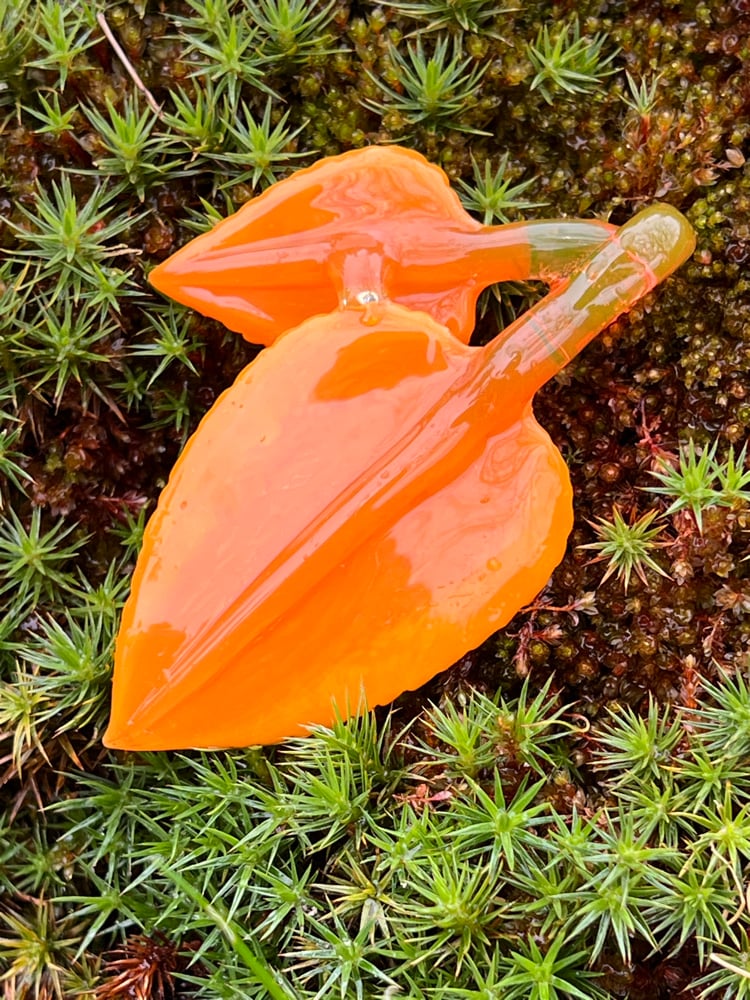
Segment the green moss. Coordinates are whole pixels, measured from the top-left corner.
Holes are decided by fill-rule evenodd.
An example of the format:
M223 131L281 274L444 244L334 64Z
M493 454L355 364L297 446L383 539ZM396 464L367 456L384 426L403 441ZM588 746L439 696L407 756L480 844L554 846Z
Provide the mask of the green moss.
M571 4L414 1L395 4L233 0L36 3L0 0L0 739L2 746L0 834L0 971L17 997L129 996L150 977L165 996L264 997L275 970L281 992L303 998L400 995L412 997L672 996L695 980L718 996L746 996L748 916L739 895L749 861L746 772L750 620L750 514L743 477L750 415L750 197L747 15L741 3L578 4L562 49L580 46L569 61L553 47L571 21ZM270 752L117 756L100 748L112 644L144 524L184 440L213 401L257 351L209 320L161 302L145 281L150 267L272 182L324 154L393 140L405 142L442 166L480 217L586 215L623 223L644 201L668 200L687 214L699 234L696 254L679 273L610 328L536 398L535 410L569 461L578 518L566 557L536 605L423 691L401 697L395 722L380 715ZM631 572L628 587L590 561L595 529L616 510L643 520L649 508L661 513L657 562L671 577ZM647 492L689 449L711 456L716 503L695 504ZM476 338L486 340L536 298L537 288L515 284L483 296ZM133 82L96 20L102 12L149 95ZM585 73L587 94L565 86L561 66Z

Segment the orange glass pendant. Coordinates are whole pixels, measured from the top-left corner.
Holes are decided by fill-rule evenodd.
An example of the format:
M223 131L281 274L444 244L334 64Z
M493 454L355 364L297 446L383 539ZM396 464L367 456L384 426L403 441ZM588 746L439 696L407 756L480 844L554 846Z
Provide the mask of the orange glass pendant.
M692 229L669 205L647 208L621 229L590 221L543 221L484 227L466 214L443 173L416 153L394 147L374 147L327 159L280 182L151 272L155 287L268 347L245 369L204 418L177 463L148 525L117 642L112 713L104 743L122 749L225 747L274 742L358 709L388 702L405 690L416 688L487 638L542 588L563 554L572 522L571 486L563 459L531 412L532 395L596 335L684 261L695 247ZM540 278L552 286L549 294L484 348L468 347L478 292L496 280Z

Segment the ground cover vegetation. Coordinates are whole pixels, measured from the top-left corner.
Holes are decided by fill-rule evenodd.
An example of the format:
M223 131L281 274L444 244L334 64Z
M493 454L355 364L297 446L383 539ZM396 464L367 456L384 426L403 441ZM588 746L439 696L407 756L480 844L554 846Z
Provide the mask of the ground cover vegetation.
M750 9L745 2L515 3L509 0L412 0L379 4L341 0L0 0L0 977L6 998L405 998L440 1000L750 997L750 661L750 482L746 446L750 421L750 168L744 163L750 122ZM272 182L316 158L374 142L399 142L420 150L447 171L468 209L485 221L581 214L623 223L644 202L666 199L686 213L698 232L698 250L682 271L594 342L535 402L538 415L566 456L576 494L576 523L567 556L543 594L505 630L423 690L367 717L276 749L205 753L115 754L101 748L114 637L145 523L178 452L204 412L257 351L216 324L159 298L145 280L152 265ZM489 290L480 302L477 338L487 339L539 294L538 288L518 283Z

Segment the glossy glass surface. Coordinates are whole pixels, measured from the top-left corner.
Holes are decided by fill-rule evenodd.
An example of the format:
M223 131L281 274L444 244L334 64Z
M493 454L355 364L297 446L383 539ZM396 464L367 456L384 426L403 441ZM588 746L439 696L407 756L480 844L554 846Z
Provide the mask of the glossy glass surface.
M685 259L693 249L692 231L680 214L663 205L648 209L619 231L596 223L562 222L481 228L464 214L441 173L416 154L390 147L344 154L282 182L162 266L157 286L256 337L260 312L265 337L276 342L247 367L206 416L176 465L149 524L117 644L112 717L105 743L135 750L273 742L348 712L389 701L447 667L503 624L541 589L564 552L572 521L571 491L565 463L530 411L533 393L592 338ZM484 348L467 347L467 306L483 283L509 276L543 275L554 282L552 293ZM311 317L279 336L282 327L304 312Z
M275 185L208 232L194 240L150 273L150 280L161 292L218 320L253 342L267 344L313 315L330 313L366 287L398 303L427 312L467 343L473 329L476 298L481 290L496 281L538 277L551 282L576 266L613 233L613 227L595 221L537 222L495 227L483 226L466 213L444 173L415 152L397 147L371 147L320 161Z

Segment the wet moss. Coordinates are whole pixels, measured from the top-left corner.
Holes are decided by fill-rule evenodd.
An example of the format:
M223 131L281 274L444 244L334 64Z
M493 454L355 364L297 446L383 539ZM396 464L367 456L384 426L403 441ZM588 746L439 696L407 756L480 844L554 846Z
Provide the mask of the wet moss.
M657 557L671 578L632 579L628 592L580 547L596 539L590 523L618 508L639 513L666 503L647 493L658 456L674 456L689 437L702 447L718 440L719 455L747 440L750 423L750 182L750 8L742 2L530 3L492 14L475 33L453 24L428 32L432 0L404 4L342 3L316 6L317 31L280 46L252 23L246 3L150 2L109 5L106 20L159 109L129 171L124 128L119 147L100 125L126 115L131 131L149 106L100 28L94 4L62 4L69 56L66 75L48 57L54 38L32 3L2 4L4 34L0 38L0 248L2 419L30 481L25 498L9 481L1 487L4 500L26 518L38 507L49 527L60 516L94 539L78 566L89 585L99 586L112 566L126 580L133 558L121 559L122 529L140 509L151 509L183 442L218 395L255 354L255 349L198 316L189 320L191 366L171 363L155 376L158 358L134 350L156 341L145 317L159 302L146 281L149 269L207 225L206 210L223 216L270 182L319 157L374 143L402 142L425 153L455 180L473 181L473 162L497 164L506 153L513 177L535 178L523 198L544 204L527 215L596 217L622 223L642 204L660 198L685 211L698 233L698 248L688 265L601 336L536 398L535 411L567 459L574 487L576 522L566 556L534 610L523 610L507 629L400 706L405 716L417 715L429 698L459 698L468 688L517 690L524 675L538 688L552 675L561 698L594 723L619 704L642 710L652 695L661 703L685 704L695 695L695 676L748 670L750 541L748 505L706 511L702 533L685 511L664 519L668 546ZM52 244L30 255L24 234L39 206L39 194L67 176L80 207L102 183L112 196L89 230L126 219L127 225L95 255L80 284L59 288L44 259ZM553 88L550 100L530 87L535 71L528 51L544 25L570 24L576 15L584 38L604 33L617 70L581 95ZM446 53L457 53L471 84L456 115L420 114L404 102L403 64L418 32L427 58L446 39ZM67 305L77 319L90 310L104 330L55 399L23 337ZM255 185L241 159L259 152L232 129L244 105L258 122L270 99L273 128L284 120L289 137ZM627 971L602 959L614 995L653 997L651 972L663 977L662 997L683 982L674 961L642 957ZM49 743L28 746L26 771L55 798L44 755L60 764L59 738L48 730ZM66 598L36 609L8 607L25 636L45 617L63 615ZM75 736L76 754L93 768L99 759L98 732ZM480 339L493 335L514 293L504 309L489 307L478 323ZM654 83L653 99L635 107L625 72L637 83ZM6 787L29 803L27 780L11 770ZM593 593L585 614L574 605ZM122 242L128 254L110 254Z

